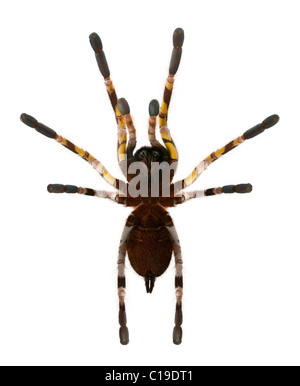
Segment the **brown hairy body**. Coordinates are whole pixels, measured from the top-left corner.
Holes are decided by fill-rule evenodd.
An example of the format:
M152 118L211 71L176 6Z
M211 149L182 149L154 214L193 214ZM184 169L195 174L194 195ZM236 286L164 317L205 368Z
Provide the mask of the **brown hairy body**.
M172 254L173 247L173 243L164 221L168 213L164 208L159 205L150 205L142 204L133 211L136 219L136 223L128 236L127 245L128 258L134 270L146 279L146 286L147 292L152 292L154 284L155 277L161 276L169 266Z
M54 140L86 161L95 169L104 180L114 188L114 192L81 187L73 185L51 184L47 188L50 193L76 193L108 199L133 209L125 224L120 241L117 262L118 266L119 330L120 341L124 346L130 341L125 308L125 291L126 287L125 270L125 258L127 253L133 269L145 279L147 293L152 292L156 278L162 275L168 267L173 253L175 262L175 283L176 304L173 337L174 344L180 344L182 339L182 302L183 286L182 267L183 263L179 238L171 217L165 208L172 207L194 198L221 194L248 193L252 190L252 184L226 185L222 187L214 187L203 190L185 191L184 189L193 184L209 165L245 141L257 136L277 123L280 117L275 114L268 117L260 123L244 132L242 136L236 138L201 161L186 178L172 183L178 164L178 152L168 127L168 111L174 83L174 78L180 63L184 34L182 28L176 28L173 35L173 49L161 107L155 98L149 103L149 117L148 138L151 146L144 146L136 151L136 130L132 120L128 103L124 98L118 99L112 82L101 39L95 32L90 35L90 41L112 105L117 123L118 129L117 155L120 168L127 181L120 180L109 173L102 163L86 151L80 148L31 116L23 113L20 118L26 125L33 128L43 135ZM155 133L158 116L159 128L163 144L158 141ZM127 142L127 131L129 135Z

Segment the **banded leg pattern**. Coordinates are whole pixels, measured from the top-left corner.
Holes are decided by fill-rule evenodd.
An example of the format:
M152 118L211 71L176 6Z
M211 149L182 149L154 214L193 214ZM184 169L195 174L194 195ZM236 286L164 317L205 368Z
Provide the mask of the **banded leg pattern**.
M163 141L170 154L171 160L178 161L178 153L174 142L172 138L169 130L167 126L168 112L170 102L175 78L174 77L177 72L180 62L182 51L182 47L184 39L184 32L182 28L178 28L174 30L173 39L173 49L169 69L169 74L166 81L163 98L159 114L159 121L160 133Z
M102 190L95 190L90 188L78 187L74 185L51 184L50 184L47 187L48 192L51 193L65 193L74 194L76 193L84 195L93 196L101 198L107 198L113 200L111 201L115 201L117 194L116 192L110 192Z
M83 159L93 166L93 167L100 175L104 180L112 186L125 192L126 187L126 183L112 176L108 171L102 164L102 163L95 158L88 152L78 147L71 142L65 138L59 135L53 130L45 125L39 122L33 117L27 114L23 113L20 118L23 123L49 138L53 139L74 153L78 155Z
M182 340L182 328L181 326L183 321L182 306L183 284L182 267L183 261L182 259L181 248L177 232L172 220L168 215L168 225L166 225L167 230L168 230L173 242L173 249L175 260L175 290L176 298L175 321L175 326L173 330L173 343L177 345L181 344Z
M136 130L131 117L129 104L125 98L120 98L118 101L118 107L121 114L125 121L128 131L129 135L129 139L128 144L126 150L127 158L129 159L133 157L133 152L136 146Z
M159 113L159 102L156 100L151 100L150 104L149 105L149 118L148 135L149 141L152 146L161 146L159 142L156 138L156 129L157 117Z
M118 129L118 142L117 151L118 161L123 172L124 175L126 169L122 166L126 160L126 149L127 137L126 126L125 121L120 112L118 106L118 100L116 92L112 81L110 78L110 72L106 58L103 48L102 42L98 34L94 32L89 37L91 45L95 53L95 55L99 69L104 79L104 83L116 118Z
M129 340L129 333L127 325L127 320L125 306L125 291L126 287L125 270L125 258L127 249L126 242L135 222L135 215L130 215L127 221L122 234L119 246L118 263L118 286L119 308L119 321L120 327L119 331L120 343L124 345L128 344Z
M224 193L226 194L235 193L241 193L239 194L250 193L252 190L252 185L250 184L240 184L236 185L228 185L221 187L211 188L203 190L199 190L188 192L181 192L181 199L182 197L181 203L178 199L177 205L191 199L196 198L200 198L202 197L216 195ZM175 199L177 198L176 196Z
M177 192L182 189L186 187L191 185L202 173L211 164L222 156L241 144L246 140L250 139L265 131L267 129L275 125L279 120L279 115L272 115L267 118L261 123L253 127L245 132L242 136L238 137L223 147L216 151L212 153L202 161L195 167L190 175L184 179L175 183Z

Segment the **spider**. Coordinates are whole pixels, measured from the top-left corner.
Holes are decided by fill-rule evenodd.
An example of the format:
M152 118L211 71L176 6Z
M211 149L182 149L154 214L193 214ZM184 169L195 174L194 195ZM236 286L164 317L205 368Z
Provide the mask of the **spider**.
M197 165L187 177L175 183L172 182L178 161L178 152L167 125L168 113L175 78L180 62L184 37L183 29L176 28L173 35L173 49L161 107L156 99L149 103L149 120L148 135L151 146L145 146L134 152L136 145L136 130L131 117L129 105L124 98L118 99L113 84L100 37L94 32L89 37L115 115L118 131L117 151L118 163L128 182L113 177L100 161L51 129L25 113L21 115L21 121L47 137L51 138L78 155L90 164L108 184L115 188L115 192L110 192L71 185L51 184L46 187L50 193L75 193L109 199L119 204L134 208L127 220L120 240L117 264L118 265L119 329L120 344L126 345L129 341L129 336L125 306L125 259L126 253L134 270L144 278L147 294L153 291L155 280L165 272L169 265L173 253L175 260L175 292L176 296L175 325L173 332L173 341L177 346L182 340L182 301L183 287L181 246L173 221L166 209L195 198L220 194L241 193L248 193L252 191L252 184L226 185L226 186L188 192L183 190L194 182L209 165L245 141L251 139L277 123L279 119L278 115L269 116L261 123L251 128L218 150L213 152ZM155 133L158 116L159 128L163 144L158 141ZM127 143L127 129L129 136Z

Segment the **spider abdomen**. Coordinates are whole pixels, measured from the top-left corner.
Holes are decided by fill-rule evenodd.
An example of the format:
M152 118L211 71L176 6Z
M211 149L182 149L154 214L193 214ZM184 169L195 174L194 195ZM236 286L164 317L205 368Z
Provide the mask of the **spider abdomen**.
M172 242L170 238L168 230L163 226L160 227L155 230L152 228L144 228L137 226L132 229L132 230L127 243L128 258L134 270L141 276L145 277L146 281L151 277L154 284L155 278L163 274L168 267L169 266L172 254Z
M169 233L163 222L163 218L167 213L160 205L155 206L141 205L133 212L137 220L137 222L131 231L126 244L127 246L128 258L133 268L139 275L144 277L146 281L146 286L147 292L152 292L154 284L155 278L163 274L168 267L171 259L173 247L172 241Z

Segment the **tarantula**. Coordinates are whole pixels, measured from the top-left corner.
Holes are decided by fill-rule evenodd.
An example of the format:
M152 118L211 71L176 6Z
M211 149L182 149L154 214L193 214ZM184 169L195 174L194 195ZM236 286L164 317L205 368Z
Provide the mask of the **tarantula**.
M182 190L191 185L210 164L245 141L254 137L277 123L280 117L272 115L259 124L251 128L225 146L212 153L197 165L185 179L172 183L178 161L178 152L167 125L168 111L174 83L174 78L180 63L184 34L182 28L176 28L173 35L173 48L168 75L165 86L162 103L160 107L157 100L151 100L149 107L149 122L148 135L151 146L146 146L134 152L136 145L136 131L130 113L129 105L124 98L118 99L112 81L100 37L96 33L92 33L89 38L114 111L118 130L117 135L118 139L117 154L119 165L128 182L125 182L112 176L100 161L31 116L26 114L21 115L22 122L44 135L55 140L88 162L115 190L114 192L102 191L70 185L50 184L47 188L50 193L76 193L110 199L119 204L135 208L127 219L120 241L118 257L118 281L120 341L123 346L129 342L129 335L124 301L125 293L125 258L126 252L134 270L144 278L147 293L152 293L156 278L162 275L168 267L173 253L175 258L175 287L176 297L175 326L173 330L173 343L180 344L182 340L182 290L183 286L181 245L172 219L166 209L194 198L225 193L249 193L253 189L250 184L231 185L189 192ZM159 115L159 127L163 145L158 141L155 133L157 117ZM127 129L130 138L127 143Z

